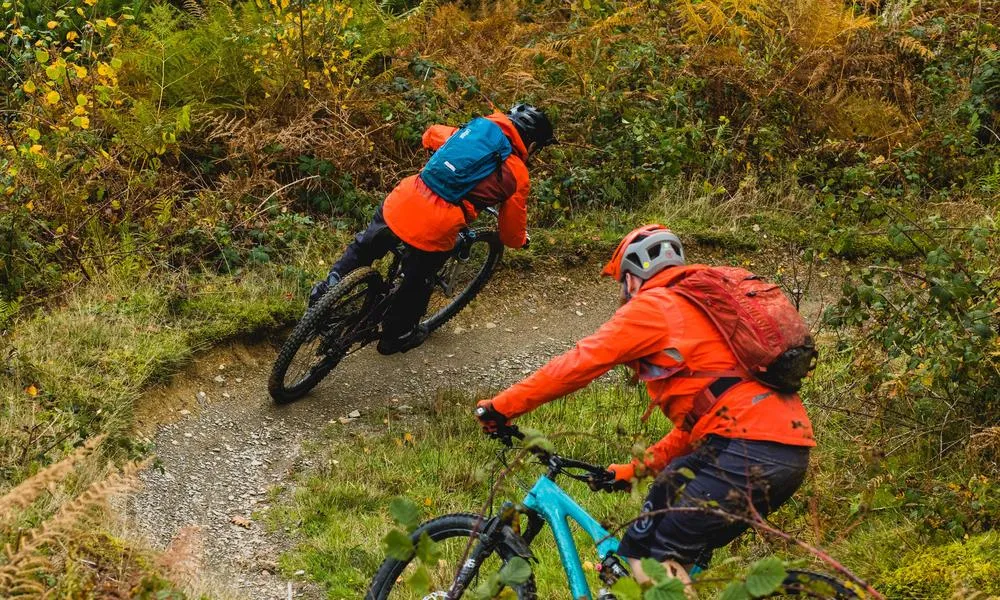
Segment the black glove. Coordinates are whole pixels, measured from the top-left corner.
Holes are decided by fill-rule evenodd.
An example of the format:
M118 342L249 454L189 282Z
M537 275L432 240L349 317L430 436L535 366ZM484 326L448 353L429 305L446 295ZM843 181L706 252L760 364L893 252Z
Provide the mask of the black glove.
M485 402L478 405L475 411L475 416L479 421L482 428L483 432L492 437L497 437L499 431L509 425L509 419L504 415L495 409L490 402Z
M589 477L587 483L591 490L595 491L616 492L630 492L632 487L630 481L616 479L615 473L611 471L607 471L603 474L595 474Z
M521 249L528 249L530 245L531 240L530 235L526 233L525 240L524 244L522 245Z

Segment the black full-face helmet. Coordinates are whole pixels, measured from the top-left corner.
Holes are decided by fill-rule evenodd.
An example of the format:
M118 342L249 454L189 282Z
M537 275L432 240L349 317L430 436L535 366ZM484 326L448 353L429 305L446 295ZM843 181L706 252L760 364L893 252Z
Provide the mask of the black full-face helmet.
M508 111L507 115L517 130L525 146L529 147L532 143L536 143L536 151L547 146L559 143L553 133L553 127L550 121L543 111L533 106L525 104L517 104Z

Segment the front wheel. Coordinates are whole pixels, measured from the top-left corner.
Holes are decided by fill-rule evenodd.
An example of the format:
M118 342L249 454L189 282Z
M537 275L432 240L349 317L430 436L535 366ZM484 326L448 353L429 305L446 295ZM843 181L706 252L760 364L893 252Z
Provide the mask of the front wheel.
M386 559L379 568L365 597L366 600L429 600L445 598L454 580L466 551L471 536L482 530L485 524L481 516L462 513L435 518L421 525L410 535L415 547L424 533L435 542L440 553L436 564L423 564L429 576L429 588L417 589L410 581L414 574L421 566L414 556L404 562L391 558ZM495 550L475 565L480 581L501 569L503 565L518 555L517 551L501 542ZM519 600L536 600L537 596L533 577L513 589ZM475 579L470 587L475 588Z
M422 325L430 332L439 328L452 318L474 299L492 275L502 256L504 248L497 231L487 228L478 228L470 231L463 236L455 250L435 276L432 294Z

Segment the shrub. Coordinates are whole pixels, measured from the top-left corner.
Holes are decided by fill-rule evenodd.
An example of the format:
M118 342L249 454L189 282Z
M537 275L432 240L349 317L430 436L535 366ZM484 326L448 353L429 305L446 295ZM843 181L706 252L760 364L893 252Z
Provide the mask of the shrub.
M1000 548L1000 535L996 531L973 536L966 540L911 553L904 560L904 565L888 574L875 587L887 597L905 599L962 597L973 592L980 592L989 595L1000 594L1000 565L996 561Z

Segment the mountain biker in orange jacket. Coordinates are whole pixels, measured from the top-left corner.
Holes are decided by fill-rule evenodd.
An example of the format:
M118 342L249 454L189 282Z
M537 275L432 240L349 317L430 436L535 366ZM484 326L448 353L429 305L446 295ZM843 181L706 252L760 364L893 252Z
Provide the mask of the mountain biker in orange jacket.
M479 402L483 430L489 432L540 406L583 387L618 364L628 365L647 386L651 400L650 408L659 407L675 426L665 437L648 448L642 458L609 466L617 481L625 487L636 477L659 475L644 505L643 514L669 507L696 507L711 501L731 513L746 515L748 494L759 515L766 515L785 502L800 485L807 469L809 448L815 445L811 423L797 394L781 394L748 376L732 377L732 371L740 369L737 358L705 312L666 287L684 269L707 268L701 265L686 267L681 240L661 225L646 225L625 237L601 274L616 278L622 285L622 306L597 332L579 341L575 347L492 399ZM658 514L639 519L628 528L618 553L628 558L637 579L645 580L638 559L650 557L662 562L672 574L688 582L687 571L695 564L706 565L714 549L728 544L748 527L745 523L691 510Z
M446 261L458 238L459 232L477 217L478 212L488 207L499 205L499 236L502 243L510 248L522 248L528 245L526 203L529 191L528 157L543 147L556 143L550 121L542 111L530 105L518 104L505 114L497 112L485 117L498 125L511 144L513 153L502 163L497 177L488 176L466 195L459 205L448 202L436 194L416 175L405 178L396 186L377 210L368 228L359 233L331 269L326 279L315 284L310 294L310 306L350 272L362 266L368 266L386 254L401 241L408 246L403 263L403 283L383 323L383 335L377 350L383 354L404 352L417 346L426 338L427 332L418 324L426 309L432 292L432 278ZM436 151L459 128L434 124L423 133L422 144L427 150Z

